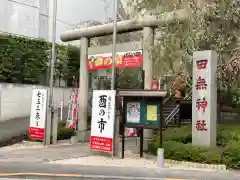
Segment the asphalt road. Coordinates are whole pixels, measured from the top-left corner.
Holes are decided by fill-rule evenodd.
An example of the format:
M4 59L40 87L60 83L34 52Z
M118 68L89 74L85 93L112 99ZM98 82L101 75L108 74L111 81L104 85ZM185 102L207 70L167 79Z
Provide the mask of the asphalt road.
M160 172L156 172L156 169L141 168L119 167L108 167L90 166L68 165L61 165L38 163L29 163L5 162L1 162L0 165L0 180L2 180L1 178L6 178L37 179L74 179L91 180L95 179L102 180L100 179L118 180L122 179L127 180L182 180L240 180L240 173L234 172L224 172L202 171L179 170L173 169L164 169Z

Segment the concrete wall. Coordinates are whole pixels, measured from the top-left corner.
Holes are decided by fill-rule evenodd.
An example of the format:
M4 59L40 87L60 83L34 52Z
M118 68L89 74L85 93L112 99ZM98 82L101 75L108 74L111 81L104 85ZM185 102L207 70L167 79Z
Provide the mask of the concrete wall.
M0 122L2 122L16 118L30 116L31 103L32 93L32 89L37 88L46 88L48 87L32 85L9 84L5 84L1 83L0 86ZM70 95L71 89L69 88L54 88L54 107L55 109L60 108L61 102L62 100L64 104L64 106L68 106L68 103Z

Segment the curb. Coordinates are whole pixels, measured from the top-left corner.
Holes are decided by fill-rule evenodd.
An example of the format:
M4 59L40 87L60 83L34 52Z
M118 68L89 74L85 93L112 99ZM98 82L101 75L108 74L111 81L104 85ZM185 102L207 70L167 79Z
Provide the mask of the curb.
M226 165L222 164L209 164L199 163L184 161L180 161L168 159L164 159L164 166L168 168L179 169L190 169L205 170L222 171L227 171L227 169ZM148 159L156 161L157 157L152 155L146 154L144 154L147 160Z
M210 164L196 163L184 161L179 161L167 159L165 159L165 166L171 168L177 168L177 166L181 166L182 165L186 167L187 168L204 169L210 170L223 171L227 171L227 169L225 165L221 164L217 165L218 164ZM183 168L182 166L181 168Z
M146 180L146 179L151 180L187 180L185 179L176 179L168 178L150 177L144 177L120 176L116 176L100 175L82 174L64 174L50 173L46 173L28 172L23 172L21 173L0 173L0 177L24 177L33 177L31 176L38 177L54 177L75 178L83 178L100 179L122 179L127 180L131 179Z

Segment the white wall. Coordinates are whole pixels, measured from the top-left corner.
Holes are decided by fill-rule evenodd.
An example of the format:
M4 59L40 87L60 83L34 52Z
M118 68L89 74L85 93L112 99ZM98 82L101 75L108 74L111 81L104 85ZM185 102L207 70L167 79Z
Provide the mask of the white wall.
M14 118L31 116L30 115L31 103L32 93L32 89L37 88L48 88L43 86L30 85L2 84L1 82L0 87L0 122L6 121ZM68 104L69 99L71 90L70 88L54 88L54 107L55 109L60 108L61 101L63 100L65 106L69 105Z

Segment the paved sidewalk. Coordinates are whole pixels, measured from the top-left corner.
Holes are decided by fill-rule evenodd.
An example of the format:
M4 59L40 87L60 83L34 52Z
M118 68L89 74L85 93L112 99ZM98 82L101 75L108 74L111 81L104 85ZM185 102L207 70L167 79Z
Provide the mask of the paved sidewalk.
M65 144L48 147L41 146L37 145L35 147L31 148L14 150L1 150L0 148L0 161L13 162L38 162L36 163L53 161L72 158L77 158L81 157L88 156L91 154L89 146L89 144L85 144L71 145L65 143Z

